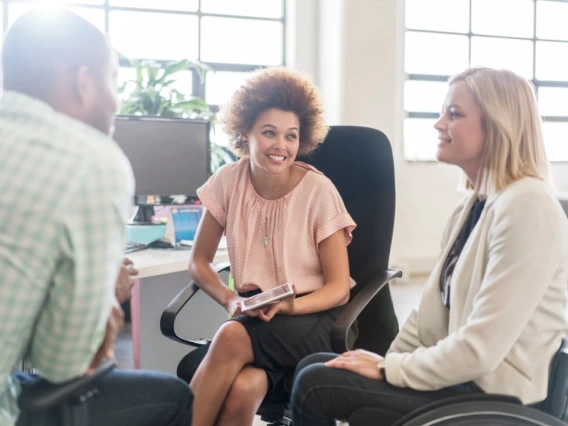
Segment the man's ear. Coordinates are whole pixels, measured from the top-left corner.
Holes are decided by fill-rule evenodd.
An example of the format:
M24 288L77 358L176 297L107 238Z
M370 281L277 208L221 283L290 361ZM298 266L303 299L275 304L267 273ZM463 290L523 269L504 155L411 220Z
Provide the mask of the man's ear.
M89 70L86 66L82 66L77 69L72 79L73 81L73 92L76 99L82 106L90 102L90 99L92 95L92 77Z

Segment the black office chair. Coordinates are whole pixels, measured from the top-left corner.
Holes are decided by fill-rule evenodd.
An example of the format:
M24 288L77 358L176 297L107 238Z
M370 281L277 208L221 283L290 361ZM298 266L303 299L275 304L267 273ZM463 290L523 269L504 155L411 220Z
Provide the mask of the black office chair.
M88 410L88 401L98 395L97 384L99 380L115 368L117 362L113 360L102 363L92 376L85 376L60 384L53 384L44 379L38 378L36 382L25 387L18 400L19 409L23 412L40 414L57 410L59 418L59 426L88 426L89 421Z
M351 275L357 284L351 291L350 300L331 330L331 345L335 352L341 353L353 348L353 342L348 342L348 331L357 319L359 334L354 346L384 355L399 330L388 284L391 280L402 275L400 271L388 269L395 210L395 188L393 159L391 146L386 136L381 132L371 128L348 126L334 126L322 146L309 157L299 159L315 166L334 183L357 226L353 233L353 242L348 246L349 262ZM199 348L188 354L194 372L206 353L207 339L191 340L178 336L174 329L175 317L199 289L193 282L178 294L162 314L160 325L163 335L173 340ZM262 419L274 425L291 425L285 405L263 403L258 412ZM228 270L229 265L218 265L217 272ZM188 381L188 375L181 376L178 368L178 375Z
M533 406L525 406L516 398L502 395L476 394L455 397L435 402L418 409L399 420L394 426L451 425L481 426L486 425L515 425L566 426L568 419L568 339L564 338L551 364L548 397L540 403ZM375 426L382 416L381 411L368 406L354 412L348 420L350 426Z

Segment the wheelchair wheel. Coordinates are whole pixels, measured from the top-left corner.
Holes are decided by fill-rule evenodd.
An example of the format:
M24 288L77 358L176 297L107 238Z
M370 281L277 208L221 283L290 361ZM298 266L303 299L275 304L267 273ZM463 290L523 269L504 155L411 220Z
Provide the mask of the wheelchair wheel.
M487 401L479 401L475 402L466 402L453 404L437 408L422 414L404 423L402 426L482 426L488 425L495 426L567 426L562 421L547 414L532 408L521 405L512 404L503 402Z

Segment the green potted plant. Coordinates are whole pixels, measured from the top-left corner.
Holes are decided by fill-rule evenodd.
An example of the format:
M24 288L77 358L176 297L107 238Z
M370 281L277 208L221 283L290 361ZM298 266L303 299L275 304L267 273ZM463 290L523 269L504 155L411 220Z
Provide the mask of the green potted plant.
M185 59L174 62L160 62L149 60L127 60L135 71L135 77L124 82L119 88L119 93L121 97L121 103L119 114L149 116L156 116L192 119L208 119L211 123L212 134L211 151L211 172L215 171L224 164L234 161L234 157L226 147L216 143L214 136L215 126L215 112L210 109L208 104L201 98L183 93L174 87L180 72L194 69L203 83L207 72L214 72L212 68L200 62Z

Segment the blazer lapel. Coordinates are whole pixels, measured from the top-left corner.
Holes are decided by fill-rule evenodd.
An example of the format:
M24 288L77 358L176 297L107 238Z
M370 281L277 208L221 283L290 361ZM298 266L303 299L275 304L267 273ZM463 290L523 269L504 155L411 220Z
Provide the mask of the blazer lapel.
M475 193L463 202L463 208L454 214L458 217L451 218L454 222L448 239L445 246L442 249L442 253L431 274L426 284L422 299L419 306L419 338L421 343L426 347L434 345L441 339L448 335L448 311L442 301L439 283L441 272L446 259L451 249L455 242L472 206L478 197Z

